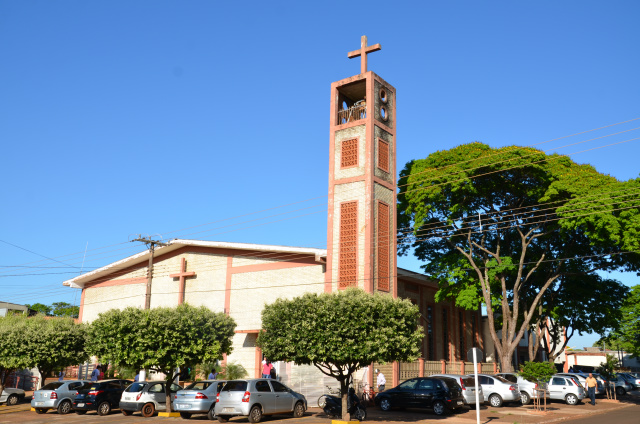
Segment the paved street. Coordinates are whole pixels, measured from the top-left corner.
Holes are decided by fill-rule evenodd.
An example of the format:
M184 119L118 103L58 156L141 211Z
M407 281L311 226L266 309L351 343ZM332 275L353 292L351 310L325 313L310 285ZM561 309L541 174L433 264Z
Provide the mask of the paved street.
M595 407L585 403L574 406L554 402L550 404L545 415L536 414L531 406L508 406L500 408L486 407L481 408L481 423L486 424L508 423L531 424L564 421L574 421L581 424L602 423L602 419L619 424L637 424L640 416L640 392L623 397L620 402L608 402L600 399ZM138 414L126 417L117 411L103 417L91 413L81 416L75 414L61 415L51 411L44 415L39 415L31 411L28 404L21 404L12 407L0 406L0 424L9 423L34 424L57 423L123 423L133 424L137 423L186 422L180 418L164 418L160 417L144 418ZM367 422L401 423L423 423L441 421L450 424L474 424L476 420L475 410L465 410L456 414L439 417L426 410L409 410L384 412L371 406L368 410ZM303 418L297 419L285 416L267 417L264 421L271 424L329 424L331 420L317 408L311 408ZM188 421L201 422L208 421L205 415L197 416ZM230 423L249 423L246 418L231 419Z

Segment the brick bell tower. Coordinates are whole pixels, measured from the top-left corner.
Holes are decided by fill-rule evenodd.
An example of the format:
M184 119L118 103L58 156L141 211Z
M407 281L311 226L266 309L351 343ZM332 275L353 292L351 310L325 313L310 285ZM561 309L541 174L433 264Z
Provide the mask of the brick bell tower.
M330 109L330 136L327 259L325 291L329 292L355 286L370 292L385 292L397 297L396 184L396 89L371 71L367 71L367 54L380 50L380 43L367 47L367 36L362 36L360 49L348 53L348 58L361 57L360 74L332 83Z

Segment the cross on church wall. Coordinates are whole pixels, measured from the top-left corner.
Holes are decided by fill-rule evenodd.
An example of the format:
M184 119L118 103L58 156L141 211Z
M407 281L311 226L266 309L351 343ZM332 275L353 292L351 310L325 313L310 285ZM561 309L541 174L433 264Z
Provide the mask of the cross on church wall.
M168 275L173 278L179 278L179 304L183 304L184 300L185 290L185 281L187 277L191 277L196 276L196 272L186 272L186 258L182 257L181 260L181 265L180 272L175 274Z
M376 51L381 50L381 46L379 43L372 46L367 46L367 36L361 36L361 46L359 50L355 50L348 53L348 58L354 58L360 56L361 58L361 74L367 73L367 56L368 54Z

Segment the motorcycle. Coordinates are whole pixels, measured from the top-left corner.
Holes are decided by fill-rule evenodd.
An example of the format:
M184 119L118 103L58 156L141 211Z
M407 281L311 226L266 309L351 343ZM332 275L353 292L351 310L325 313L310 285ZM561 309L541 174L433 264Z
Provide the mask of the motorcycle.
M318 405L324 412L327 416L339 418L342 417L342 401L341 397L336 396L329 394L325 394L320 397L318 401ZM351 418L360 421L366 420L366 408L355 394L355 391L352 387L349 391L348 405Z

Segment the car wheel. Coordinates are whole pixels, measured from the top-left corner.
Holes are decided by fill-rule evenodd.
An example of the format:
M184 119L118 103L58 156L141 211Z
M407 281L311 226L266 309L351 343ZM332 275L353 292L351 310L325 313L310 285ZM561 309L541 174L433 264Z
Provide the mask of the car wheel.
M224 423L228 422L229 418L229 416L224 416L218 415L217 418L220 423Z
M293 410L293 417L298 418L304 417L303 416L305 411L304 406L302 402L297 402L294 407Z
M87 413L87 411L85 410L76 410L76 412L75 410L76 414L81 415L83 415Z
M110 402L104 401L98 405L97 411L98 415L103 416L108 415L111 411L111 407L109 403Z
M47 411L47 409L39 408L35 408L35 412L38 414L45 414Z
M523 405L527 405L530 403L531 399L527 392L523 391L521 393L521 402Z
M565 400L566 404L570 405L574 405L578 404L579 400L577 396L575 394L571 394L571 393L566 395Z
M209 420L214 420L215 418L215 402L208 412L207 416ZM189 415L191 415L190 413Z
M16 405L18 402L18 396L14 394L13 394L9 396L6 402L7 405Z
M141 410L142 416L147 418L153 416L155 412L155 405L152 403L147 403L145 404L144 404Z
M192 415L191 413L184 412L180 412L180 417L184 419L190 419ZM209 419L211 420L215 419L212 416L212 415L209 415ZM212 408L209 412L209 414L213 413L212 412L213 410Z
M259 423L262 419L262 411L260 406L256 405L251 408L251 409L249 413L249 421L252 423Z
M125 410L124 409L122 410L121 411L124 416L128 416L132 415L133 411Z
M326 407L326 402L327 400L325 395L321 395L318 399L317 403L319 408L324 409L325 405Z
M492 394L489 398L489 402L491 406L496 407L501 407L503 402L501 397L500 396L496 394Z
M441 401L435 401L433 404L433 410L436 415L442 415L445 413L446 409L446 408L443 402Z
M355 420L362 421L364 421L366 418L366 411L363 407L359 406L355 409L354 416Z
M70 413L72 409L72 405L70 400L65 400L59 404L57 409L58 413L62 415Z
M622 396L626 394L626 390L622 387L616 387L616 393L618 396Z
M389 411L391 408L391 403L389 399L388 398L384 398L380 400L380 408L384 411Z

